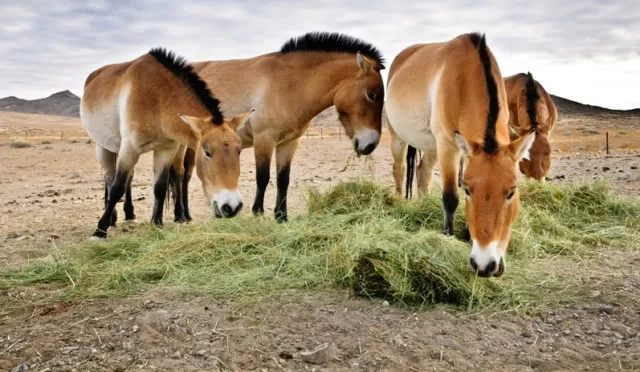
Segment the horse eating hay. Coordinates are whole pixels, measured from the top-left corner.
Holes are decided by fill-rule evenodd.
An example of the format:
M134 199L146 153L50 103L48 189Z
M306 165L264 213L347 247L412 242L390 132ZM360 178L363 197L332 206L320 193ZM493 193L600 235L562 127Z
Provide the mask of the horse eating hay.
M287 195L292 161L300 139L316 115L333 105L338 111L339 119L357 154L368 155L377 147L381 135L384 86L380 71L385 66L380 52L371 44L347 35L337 33L313 32L288 40L279 51L244 59L198 62L193 64L195 69L205 81L216 88L216 93L220 98L223 111L234 114L254 109L249 122L238 131L244 147L254 147L256 174L256 193L252 210L254 214L264 214L264 196L269 180L272 155L275 149L277 176L277 195L274 213L278 222L287 221ZM194 151L187 150L185 157L185 180L183 190L188 186L188 169L193 166Z
M162 215L170 169L174 166L180 173L186 148L195 149L195 164L212 211L216 205L225 217L233 217L243 207L238 187L241 141L235 130L248 120L248 113L240 114L230 120L225 119L219 108L219 101L212 94L207 85L184 59L158 47L132 61L103 66L90 74L86 80L80 109L81 119L85 128L96 145L97 157L105 172L106 195L104 212L93 235L100 238L106 237L108 227L115 224L115 206L128 188L124 207L128 219L135 218L129 190L134 167L142 153L154 151L154 204L152 218L153 224L162 225Z
M535 130L536 136L530 151L528 158L523 158L519 163L520 170L527 177L532 178L544 183L551 164L551 155L550 136L557 119L557 109L552 99L539 82L534 79L531 73L521 73L503 78L507 95L509 114L509 126L511 130L511 138L516 139L530 132Z
M485 36L477 33L460 35L449 41L414 45L407 47L394 59L389 72L386 111L394 161L393 168L396 192L400 194L405 167L403 161L414 162L416 149L424 152L417 170L419 192L427 192L435 164L439 162L443 188L444 234L453 235L453 217L459 203L457 178L461 155L465 158L462 184L466 197L465 212L469 233L473 242L470 258L470 266L480 277L501 276L505 269L504 258L511 234L511 226L519 212L516 166L520 159L526 155L535 137L533 132L511 142L509 138L507 101L504 85L497 62L486 44ZM413 166L407 170L407 188L410 192Z

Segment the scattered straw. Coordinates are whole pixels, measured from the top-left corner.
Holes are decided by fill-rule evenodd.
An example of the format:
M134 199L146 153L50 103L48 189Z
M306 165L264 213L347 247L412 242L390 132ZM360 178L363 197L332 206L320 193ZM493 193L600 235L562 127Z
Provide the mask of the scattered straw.
M503 277L486 279L476 277L468 270L469 242L443 235L441 198L437 190L422 198L405 201L394 196L390 190L366 181L341 183L323 193L313 190L309 196L308 214L291 218L288 223L278 224L270 217L241 216L226 220L220 219L186 225L167 225L163 230L141 225L126 235L101 242L90 242L59 248L59 260L0 270L0 289L46 284L56 287L59 298L120 298L139 294L157 285L172 287L184 293L238 300L253 300L285 291L303 293L341 287L352 288L359 296L384 298L390 301L422 308L444 302L471 311L527 311L578 300L588 294L587 284L597 280L589 276L592 258L602 254L603 250L640 251L640 202L613 195L604 183L567 186L544 185L524 181L521 187L522 212L514 228ZM455 221L456 234L462 234L464 204L462 200Z

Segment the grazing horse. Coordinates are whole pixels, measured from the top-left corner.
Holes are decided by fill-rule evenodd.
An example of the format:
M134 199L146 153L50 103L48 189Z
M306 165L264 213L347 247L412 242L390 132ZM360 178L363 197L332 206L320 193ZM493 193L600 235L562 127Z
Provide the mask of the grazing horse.
M550 96L541 85L533 77L530 73L520 73L504 78L504 82L508 100L509 118L509 124L512 140L521 137L533 130L537 133L528 157L521 160L519 166L522 173L527 177L532 178L544 183L551 164L551 155L550 136L557 119L557 109Z
M81 119L85 128L96 145L96 155L105 172L106 195L104 212L93 235L98 238L106 238L108 226L115 224L115 206L125 193L125 211L128 220L134 217L130 194L130 185L134 168L141 154L154 151L154 202L152 222L157 225L162 225L162 215L171 167L181 169L186 148L194 149L196 168L212 210L217 206L225 217L234 217L243 206L238 187L240 155L242 142L236 131L248 118L248 114L244 113L230 120L225 119L219 108L219 100L214 97L207 85L184 59L160 48L154 48L149 52L131 61L103 66L90 74L86 80L80 109Z
M287 221L287 193L289 184L291 164L300 139L315 116L332 105L337 109L340 121L352 143L354 151L360 155L368 155L377 147L381 134L384 85L380 72L385 67L380 51L371 44L347 35L336 33L308 33L285 42L279 51L244 59L199 62L193 63L194 68L205 81L216 89L216 95L220 98L222 110L227 113L236 114L254 109L247 124L238 130L244 148L253 147L255 155L256 179L257 188L252 209L254 214L264 214L264 196L270 177L270 167L272 156L275 149L277 177L277 197L274 212L277 222ZM182 190L187 190L190 174L189 169L193 167L195 152L187 149L184 161L185 173L182 182ZM182 202L188 208L185 191Z
M462 184L466 197L465 212L468 229L473 242L470 257L471 268L481 277L500 276L504 273L504 258L511 234L511 226L519 212L519 196L517 186L517 163L526 154L534 139L534 132L513 142L509 140L506 94L498 65L482 34L472 33L458 36L448 41L412 45L402 51L395 59L390 68L387 89L386 111L394 161L393 168L396 190L400 195L406 156L408 165L415 161L416 149L424 152L417 172L419 188L427 192L435 164L439 162L443 191L442 198L444 210L444 234L453 235L454 214L459 202L457 178L460 159L464 156L464 170ZM410 192L413 167L407 169L407 187Z

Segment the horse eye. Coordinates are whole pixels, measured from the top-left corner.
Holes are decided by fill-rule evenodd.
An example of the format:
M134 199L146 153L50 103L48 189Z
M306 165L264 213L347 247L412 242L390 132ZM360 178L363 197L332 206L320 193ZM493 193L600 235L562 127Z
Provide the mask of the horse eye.
M465 187L464 189L465 193L467 196L471 196L471 194L469 190L467 190L469 189Z
M208 158L212 158L212 156L213 156L211 152L205 149L203 149L204 155Z
M506 198L508 199L506 200L510 200L514 197L515 193L515 190L514 190L510 192L509 193Z
M372 101L375 101L376 97L376 93L368 91L367 94L367 98Z

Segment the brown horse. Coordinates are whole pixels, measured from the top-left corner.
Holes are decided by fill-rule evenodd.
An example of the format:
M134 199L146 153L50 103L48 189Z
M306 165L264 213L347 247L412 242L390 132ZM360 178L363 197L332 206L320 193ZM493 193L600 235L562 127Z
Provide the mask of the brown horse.
M257 189L252 210L254 214L264 214L264 196L269 180L272 155L275 149L277 176L277 198L274 211L277 222L287 221L287 193L290 176L291 163L301 137L317 114L333 105L338 111L340 120L357 154L367 155L374 151L379 142L382 124L381 119L384 96L384 86L380 71L385 66L380 52L370 43L345 35L336 33L308 33L285 42L280 51L245 59L193 63L195 71L210 85L215 87L224 113L236 114L254 109L248 123L238 130L244 148L253 147L255 152L256 180ZM187 149L184 161L185 173L182 181L183 203L188 213L187 190L195 152Z
M186 147L195 150L196 167L212 210L217 206L225 217L233 217L243 207L238 187L241 140L235 130L249 118L247 112L227 121L219 108L219 101L212 94L207 85L184 59L162 49L152 49L150 52L128 62L103 66L90 74L86 80L81 105L81 119L87 131L96 144L97 156L105 172L106 195L104 212L93 235L100 238L106 237L108 226L115 224L115 205L130 187L134 167L142 153L153 151L155 180L154 189L155 199L152 218L153 224L162 225L162 215L170 169L174 167L180 171ZM124 209L128 219L135 218L129 190Z
M507 103L504 85L498 65L482 34L472 33L460 35L450 41L413 45L403 50L390 66L386 106L394 163L393 167L396 190L400 195L406 157L409 164L415 161L416 148L424 152L418 170L418 183L423 193L428 190L432 171L438 161L442 179L445 235L453 235L454 214L459 202L457 178L461 155L465 158L462 184L466 197L465 212L468 229L473 243L470 258L471 268L480 276L501 276L504 271L504 258L511 234L511 226L519 212L519 196L517 186L517 163L528 151L536 134L531 133L513 142L509 140ZM410 192L413 167L409 167L407 174L407 187Z
M527 177L532 178L544 183L551 164L551 155L550 136L557 119L557 109L550 96L545 90L540 83L535 80L529 71L527 74L521 73L504 78L504 82L508 100L509 118L509 124L511 131L511 138L516 139L534 130L536 135L528 157L523 158L519 164L521 172Z

